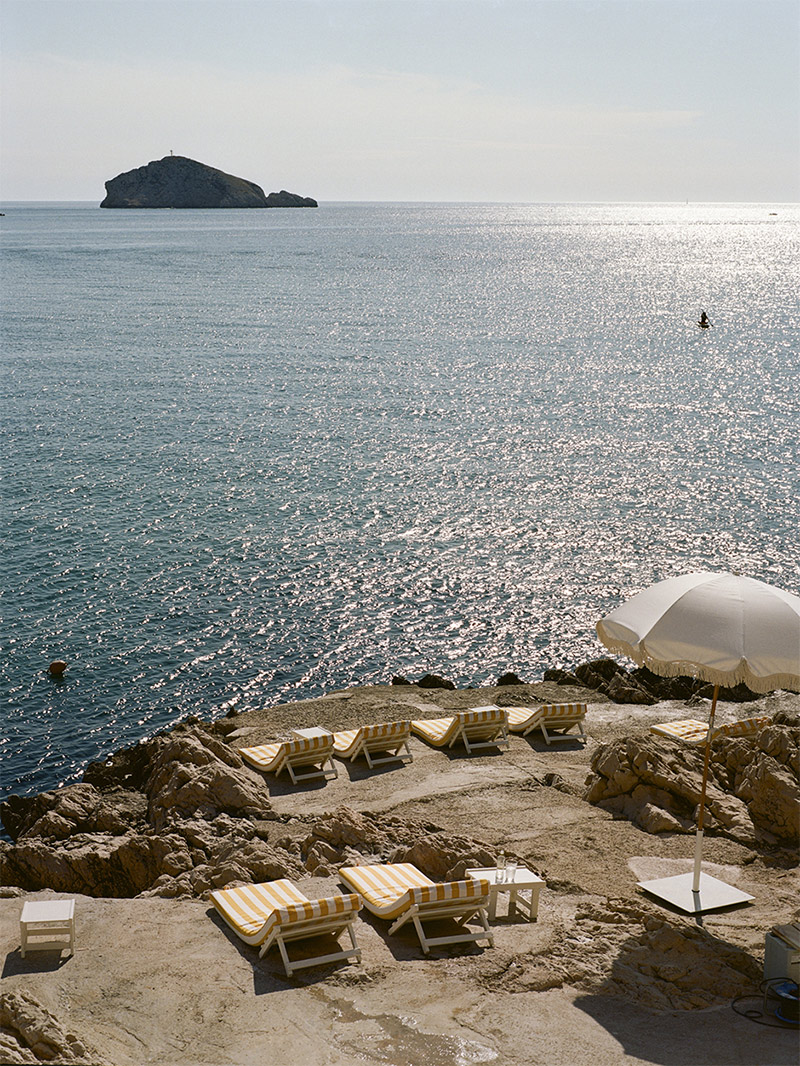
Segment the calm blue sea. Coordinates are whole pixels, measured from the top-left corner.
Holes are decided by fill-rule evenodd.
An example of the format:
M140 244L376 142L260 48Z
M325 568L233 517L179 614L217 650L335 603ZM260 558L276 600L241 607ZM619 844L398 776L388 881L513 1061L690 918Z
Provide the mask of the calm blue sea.
M94 204L10 204L3 207L2 412L2 793L39 791L76 778L86 763L195 713L208 718L315 695L340 686L439 672L461 685L491 683L507 669L533 681L550 665L568 665L600 653L593 623L622 599L656 580L696 568L735 570L798 592L800 405L799 209L797 205L546 205L324 204L317 210L211 211L102 211ZM71 663L61 684L45 673L55 657ZM704 332L694 324L702 308L714 324Z

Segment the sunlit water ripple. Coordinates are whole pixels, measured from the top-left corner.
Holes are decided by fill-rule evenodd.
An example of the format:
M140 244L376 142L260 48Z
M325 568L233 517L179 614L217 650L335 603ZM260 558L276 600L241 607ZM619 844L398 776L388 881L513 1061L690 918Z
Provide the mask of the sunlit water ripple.
M654 580L696 568L736 570L798 592L798 350L798 207L783 205L438 205L325 205L317 211L112 212L85 205L5 207L4 244L3 378L4 610L2 793L37 791L74 778L86 763L192 713L208 717L309 696L332 688L436 671L463 685L490 682L508 668L525 678L599 654L593 628L598 616ZM45 674L53 657L71 662L62 684ZM715 324L705 332L694 325L702 307Z

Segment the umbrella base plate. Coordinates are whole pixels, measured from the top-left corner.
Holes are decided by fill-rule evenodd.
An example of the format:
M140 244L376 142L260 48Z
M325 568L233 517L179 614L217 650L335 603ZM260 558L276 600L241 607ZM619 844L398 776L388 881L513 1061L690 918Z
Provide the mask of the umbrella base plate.
M754 897L711 876L701 872L698 892L692 891L693 877L692 871L684 874L642 882L638 882L639 887L649 894L689 914L695 914L753 901Z

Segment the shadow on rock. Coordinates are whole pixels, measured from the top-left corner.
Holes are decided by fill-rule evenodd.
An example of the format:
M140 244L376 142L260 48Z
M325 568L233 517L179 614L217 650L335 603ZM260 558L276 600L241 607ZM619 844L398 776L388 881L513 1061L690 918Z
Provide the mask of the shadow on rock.
M1 977L4 979L11 976L24 975L58 971L75 957L71 954L62 955L62 949L44 950L29 950L28 955L23 959L20 949L15 949L6 955Z
M579 996L574 1003L619 1042L626 1059L651 1063L657 1066L753 1066L753 1044L755 1025L727 1009L690 1014L654 1013L601 993ZM795 1066L797 1059L797 1033L760 1027L757 1033L760 1061L775 1066Z
M731 1010L733 1001L758 989L761 978L761 963L745 951L696 926L690 918L673 916L651 909L646 903L610 899L601 904L588 904L578 910L573 923L555 949L548 963L562 978L564 983L582 991L574 1002L619 1041L629 1057L666 1066L751 1066L753 1024ZM795 1061L796 1041L785 1032L771 1031L763 1037L763 1060L776 1066ZM748 1050L739 1052L739 1042L746 1034Z

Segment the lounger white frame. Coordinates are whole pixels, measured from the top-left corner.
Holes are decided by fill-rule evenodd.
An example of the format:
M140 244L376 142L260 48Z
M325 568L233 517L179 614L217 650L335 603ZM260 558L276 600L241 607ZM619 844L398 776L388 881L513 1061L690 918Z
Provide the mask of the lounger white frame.
M262 958L275 943L278 947L288 977L296 970L332 962L353 959L360 962L362 952L357 943L354 930L355 913L349 918L332 921L330 916L296 921L286 926L277 926L269 935L258 953ZM331 935L338 937L345 930L353 947L323 955L319 955L291 962L285 945L292 941L316 936Z
M469 909L465 910L464 900L432 901L411 904L405 914L398 918L388 929L391 936L410 920L414 926L424 954L428 954L431 947L457 943L474 942L484 939L488 940L490 946L494 946L494 939L489 924L486 910L489 901L488 892L486 896L477 897ZM430 937L426 934L423 923L434 921L440 919L451 919L456 921L462 931L454 935ZM482 924L482 930L474 931L465 929L466 923L475 917Z
M211 900L220 915L241 940L259 948L259 957L263 957L274 944L278 946L287 977L296 970L330 962L354 959L360 962L361 952L355 937L354 923L362 902L356 894L309 900L288 878L274 882L217 890L211 893ZM294 961L290 960L286 946L291 941L326 935L337 937L347 931L352 947L338 951ZM254 928L252 932L244 931L242 920Z
M508 725L506 709L492 705L488 705L456 712L448 718L415 720L411 722L411 729L417 736L436 747L445 747L452 748L459 741L463 743L468 754L483 748L509 748Z
M550 704L535 708L525 707L508 707L509 729L513 732L526 736L536 729L540 729L546 743L550 745L553 740L576 738L570 731L573 727L577 728L581 740L585 743L588 738L582 725L587 711L587 704ZM548 725L551 730L559 730L551 735L548 731Z
M327 780L338 778L338 771L332 759L333 749L333 733L307 738L299 738L270 744L238 749L238 753L253 767L263 772L279 775L283 770L287 771L293 784L306 780L322 777ZM296 773L297 768L315 766L313 771L305 773Z
M377 917L394 920L388 931L391 936L411 920L424 954L428 954L431 947L450 944L475 942L486 939L491 947L494 942L487 915L490 893L489 881L482 879L435 883L410 863L341 867L339 876L347 887L360 895L366 908ZM442 919L454 920L460 928L459 933L443 936L430 936L425 933L424 923ZM476 918L482 926L480 930L466 929L466 923Z
M336 757L353 761L363 753L370 769L386 763L399 761L404 764L412 762L413 756L408 743L412 724L409 720L363 726L355 730L344 731L334 734L334 748L333 753ZM379 752L387 754L379 758L374 755Z

